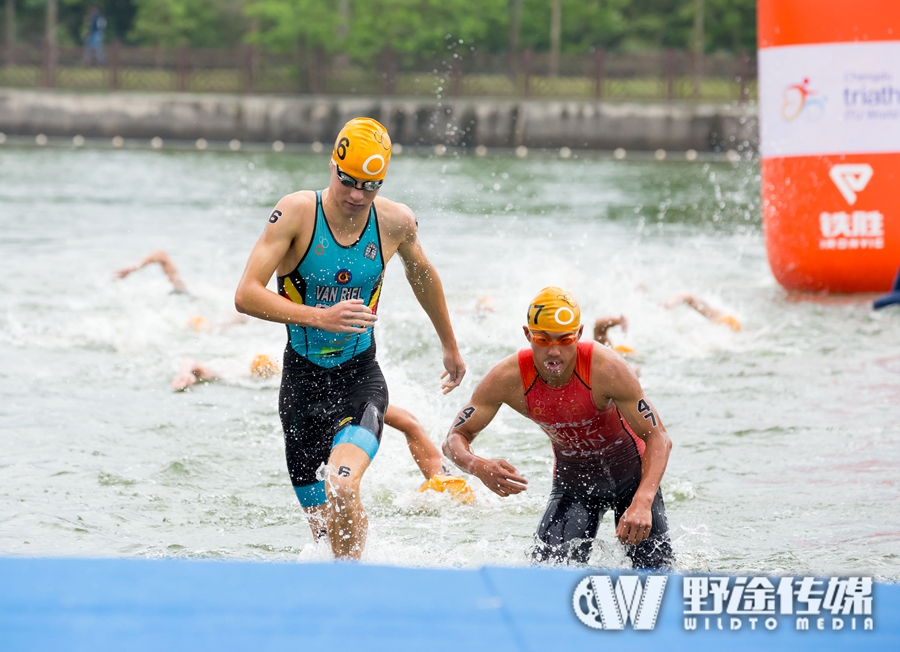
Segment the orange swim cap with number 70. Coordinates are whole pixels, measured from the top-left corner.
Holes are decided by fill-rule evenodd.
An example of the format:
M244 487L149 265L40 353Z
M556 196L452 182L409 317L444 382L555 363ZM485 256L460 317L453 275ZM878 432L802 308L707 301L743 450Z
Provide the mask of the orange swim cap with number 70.
M332 160L343 172L359 181L368 181L381 180L385 178L392 150L392 143L385 127L372 118L355 118L344 125L335 142Z

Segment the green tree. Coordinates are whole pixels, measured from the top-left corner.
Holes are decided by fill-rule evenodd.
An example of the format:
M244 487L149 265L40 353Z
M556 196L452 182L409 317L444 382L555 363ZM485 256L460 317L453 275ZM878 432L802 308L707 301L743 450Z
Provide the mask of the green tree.
M374 0L368 3L358 0L354 4L355 13L348 40L351 57L361 60L372 56L386 46L390 46L395 52L422 57L444 54L454 49L457 53L484 46L490 50L491 32L498 34L501 40L505 40L508 21L507 0Z
M241 0L133 0L137 11L130 37L139 44L167 47L182 45L212 48L230 47L240 42L248 27Z
M259 33L254 36L260 46L273 51L290 51L299 46L306 48L320 47L328 51L335 51L337 46L336 29L341 22L337 0L249 0L246 5L246 13L259 19ZM355 18L351 10L351 21Z
M706 34L705 42L707 51L716 51L721 50L737 53L743 51L754 52L757 46L756 13L756 0L705 0L706 4L705 30Z

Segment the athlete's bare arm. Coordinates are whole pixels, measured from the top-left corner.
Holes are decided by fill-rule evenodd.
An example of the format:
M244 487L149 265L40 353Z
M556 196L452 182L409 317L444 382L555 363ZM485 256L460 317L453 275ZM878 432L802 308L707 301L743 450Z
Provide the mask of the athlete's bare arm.
M594 340L603 345L607 346L611 346L607 333L609 329L615 326L620 326L623 333L627 333L628 325L627 318L623 315L617 316L610 316L598 318L595 322L593 334Z
M466 372L466 368L459 351L450 320L442 284L436 270L426 256L418 239L416 222L412 211L404 205L390 202L397 208L390 213L391 220L385 222L386 229L391 239L397 242L397 252L403 262L407 278L418 301L430 319L441 342L445 372L442 376L442 387L445 394L460 384Z
M427 434L415 416L407 410L391 404L387 409L384 416L384 424L401 432L405 435L410 453L426 480L436 475L446 474L443 457L433 442L429 439Z
M642 475L640 483L630 506L621 518L615 534L622 543L638 544L649 535L652 524L651 506L658 489L667 465L672 443L656 410L645 395L636 376L628 365L620 356L600 345L595 345L592 366L592 391L595 404L602 408L610 399L614 402L634 433L644 441L646 446L642 462Z
M478 384L470 400L457 416L443 445L444 454L461 469L477 477L492 491L502 497L519 493L527 488L527 480L519 475L516 468L503 459L485 459L472 452L470 444L483 429L487 427L504 403L522 413L525 402L518 365L517 356L513 355L494 366Z
M157 250L149 254L135 264L118 270L114 274L116 278L123 279L132 273L150 264L158 263L172 284L175 290L179 292L187 292L187 288L174 264L168 254L163 250Z
M219 379L219 374L209 366L192 359L184 359L179 367L179 371L173 379L171 383L172 388L177 391L182 391L195 384L199 381L207 382Z
M741 324L736 318L712 307L708 303L692 294L686 293L678 293L662 305L667 309L672 309L682 304L686 304L711 321L718 324L724 324L736 332L741 331Z
M713 308L707 303L694 295L687 293L678 293L662 305L667 309L671 309L682 304L686 304L708 319L715 320L723 316L723 313Z
M275 272L287 274L297 266L309 245L314 228L316 207L315 193L307 191L291 194L281 199L270 216L263 233L254 246L235 294L235 307L238 311L260 319L281 323L312 327L331 332L355 333L364 331L378 319L361 300L347 300L324 309L297 304L280 296L266 287Z

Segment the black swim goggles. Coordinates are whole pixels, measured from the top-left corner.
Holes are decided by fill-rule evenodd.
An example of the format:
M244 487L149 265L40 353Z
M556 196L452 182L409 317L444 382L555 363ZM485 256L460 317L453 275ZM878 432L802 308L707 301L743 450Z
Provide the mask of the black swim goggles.
M335 165L336 175L343 186L370 192L375 191L382 187L384 180L363 181L361 182L343 172L337 165Z

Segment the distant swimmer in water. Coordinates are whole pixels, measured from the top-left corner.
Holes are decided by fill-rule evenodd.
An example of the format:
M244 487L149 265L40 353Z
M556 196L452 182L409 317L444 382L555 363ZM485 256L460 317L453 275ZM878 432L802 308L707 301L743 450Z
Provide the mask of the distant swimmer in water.
M479 478L490 490L502 497L526 491L527 482L507 460L481 458L472 451L471 442L489 425L503 403L538 424L551 440L555 461L549 504L537 530L532 557L536 562L588 563L601 517L609 508L615 512L616 534L636 568L660 568L672 566L673 556L660 486L672 445L661 419L623 357L594 342L578 342L583 332L578 304L570 294L555 286L543 289L529 305L524 332L530 346L496 364L478 384L468 404L458 414L442 448L454 464Z
M172 294L191 296L177 268L165 250L157 250L149 254L133 265L114 271L115 278L122 279L150 264L158 263L173 286ZM196 332L209 332L215 330L223 330L235 325L245 323L247 318L239 313L234 312L228 317L216 323L201 315L191 317L186 324Z
M176 391L183 391L199 382L210 382L222 379L222 374L209 365L190 358L183 360L176 375L171 382L172 388ZM265 354L258 354L250 363L250 377L257 379L267 379L281 374L281 369L277 362Z
M682 304L686 304L714 323L727 325L732 331L739 332L741 329L741 324L735 317L713 308L706 302L689 293L678 293L662 305L667 309L672 309Z
M388 403L388 388L376 358L374 328L385 267L395 253L400 257L413 293L429 318L441 342L444 371L442 387L445 393L460 385L466 370L453 332L440 279L418 240L416 219L409 207L378 196L388 168L392 147L387 130L375 120L357 117L344 125L334 143L328 188L319 192L301 191L283 197L276 205L250 255L235 294L235 307L244 314L287 325L288 341L285 352L279 407L285 438L287 465L293 488L315 534L326 531L335 558L360 558L365 545L368 522L360 497L360 481L378 450ZM277 274L277 294L266 288L273 274Z
M410 453L425 478L424 482L418 491L432 490L438 492L445 492L458 502L469 503L474 501L474 494L465 479L452 475L439 449L430 439L416 417L407 410L390 404L385 414L384 423L404 434ZM211 366L192 359L186 359L181 364L178 372L172 381L172 388L177 391L182 391L199 382L209 382L222 379L223 375ZM251 378L264 380L280 375L281 369L277 362L267 355L259 354L251 361L249 369Z
M189 294L188 290L179 273L168 254L163 250L157 250L147 255L135 264L120 269L114 272L114 276L119 279L123 279L138 270L146 266L154 263L158 263L173 286L173 294Z
M626 345L613 345L608 337L608 330L613 327L619 326L624 334L628 332L628 321L624 315L618 316L608 316L599 318L595 321L593 333L593 337L595 341L624 355L636 353L634 349Z

